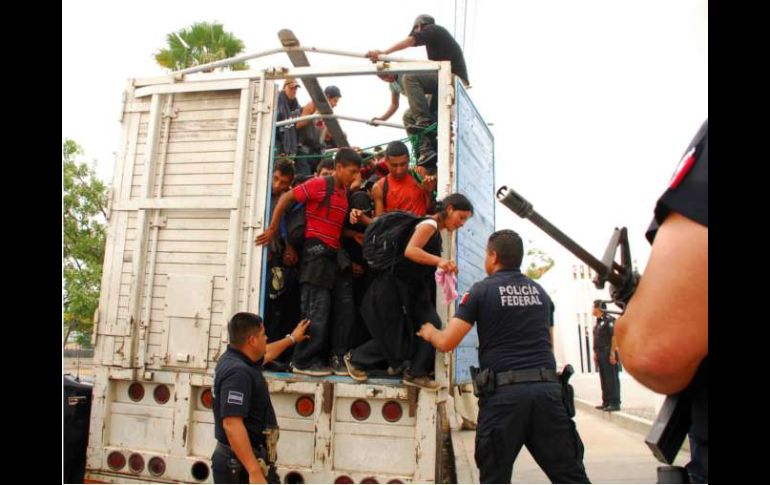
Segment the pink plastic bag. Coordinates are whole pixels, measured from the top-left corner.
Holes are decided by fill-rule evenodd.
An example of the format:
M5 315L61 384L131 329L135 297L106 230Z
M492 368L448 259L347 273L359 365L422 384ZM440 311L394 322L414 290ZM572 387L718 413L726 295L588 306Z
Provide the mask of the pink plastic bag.
M435 273L435 279L438 285L443 289L444 297L444 302L448 304L455 300L457 298L458 294L456 290L456 275L452 273L448 274L441 269L437 269Z

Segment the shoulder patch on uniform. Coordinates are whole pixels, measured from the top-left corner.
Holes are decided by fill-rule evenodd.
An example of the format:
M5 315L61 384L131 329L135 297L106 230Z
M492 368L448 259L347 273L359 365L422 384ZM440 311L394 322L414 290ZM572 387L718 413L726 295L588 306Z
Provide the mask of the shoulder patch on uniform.
M231 390L228 394L227 399L227 403L230 404L243 405L244 394L240 392Z
M469 295L469 292L466 291L463 295L461 301L460 300L460 305L464 305L466 302Z
M683 157L678 164L676 168L669 184L669 189L675 189L681 182L690 170L692 167L696 159L695 154L695 147L693 147Z

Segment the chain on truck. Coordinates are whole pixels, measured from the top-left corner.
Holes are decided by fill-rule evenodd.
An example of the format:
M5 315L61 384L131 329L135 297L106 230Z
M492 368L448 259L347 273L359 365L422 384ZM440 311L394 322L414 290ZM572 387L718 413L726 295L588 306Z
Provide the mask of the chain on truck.
M94 385L85 480L127 483L150 482L211 483L210 457L215 446L211 391L215 362L227 346L227 319L239 310L263 314L266 253L252 243L268 221L278 84L289 75L302 80L339 147L348 145L338 121L370 122L332 112L317 79L338 75L357 82L375 82L377 73L436 73L438 80L438 198L460 191L473 202L474 216L460 233L444 239L444 257L459 262L459 295L484 276L482 250L495 222L493 137L462 84L451 74L449 62L417 61L383 57L374 65L362 54L300 46L291 31L280 31L282 48L241 56L154 78L131 80L123 98L122 133L110 198L109 224L100 299L95 328ZM440 384L438 392L410 387L395 378L373 378L362 384L344 376L312 377L265 371L280 430L277 453L277 469L283 483L373 483L446 482L454 479L454 461L446 405L452 386L470 382L468 367L476 362L477 337L474 330L453 354L436 354L435 377ZM274 54L287 54L293 67L230 72L197 72ZM351 65L322 69L309 67L307 51L337 55ZM445 323L453 313L455 304L446 305L440 297L436 308Z

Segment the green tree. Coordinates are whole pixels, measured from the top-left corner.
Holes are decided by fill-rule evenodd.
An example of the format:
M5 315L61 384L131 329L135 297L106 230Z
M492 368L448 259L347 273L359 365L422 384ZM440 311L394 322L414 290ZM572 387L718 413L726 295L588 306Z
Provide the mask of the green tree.
M65 139L62 150L63 188L63 342L64 345L73 332L81 345L89 346L94 313L98 305L99 293L106 236L106 211L107 195L106 186L95 176L94 169L76 160L77 156L82 156L83 150L73 140Z
M187 28L167 34L166 41L168 46L159 50L155 55L156 62L163 67L173 70L178 70L232 57L244 51L244 43L230 32L225 32L221 23L198 22ZM248 63L242 62L227 67L224 69L241 70L248 69Z
M538 279L543 276L546 272L552 268L555 262L549 255L540 249L531 247L531 240L529 244L530 249L526 250L525 260L526 268L525 275L534 280Z

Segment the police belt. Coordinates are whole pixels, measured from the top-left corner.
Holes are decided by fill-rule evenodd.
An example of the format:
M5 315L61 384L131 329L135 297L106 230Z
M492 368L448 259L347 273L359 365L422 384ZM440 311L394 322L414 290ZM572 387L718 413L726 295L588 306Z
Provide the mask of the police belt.
M540 368L542 369L537 369L515 370L496 373L496 386L498 387L513 384L536 382L560 382L559 378L555 370Z
M267 455L264 443L260 443L255 446L252 443L252 450L255 457L264 459ZM217 441L216 451L225 454L229 454L237 459L237 456L230 446L219 441ZM260 453L264 453L264 456L260 456Z

